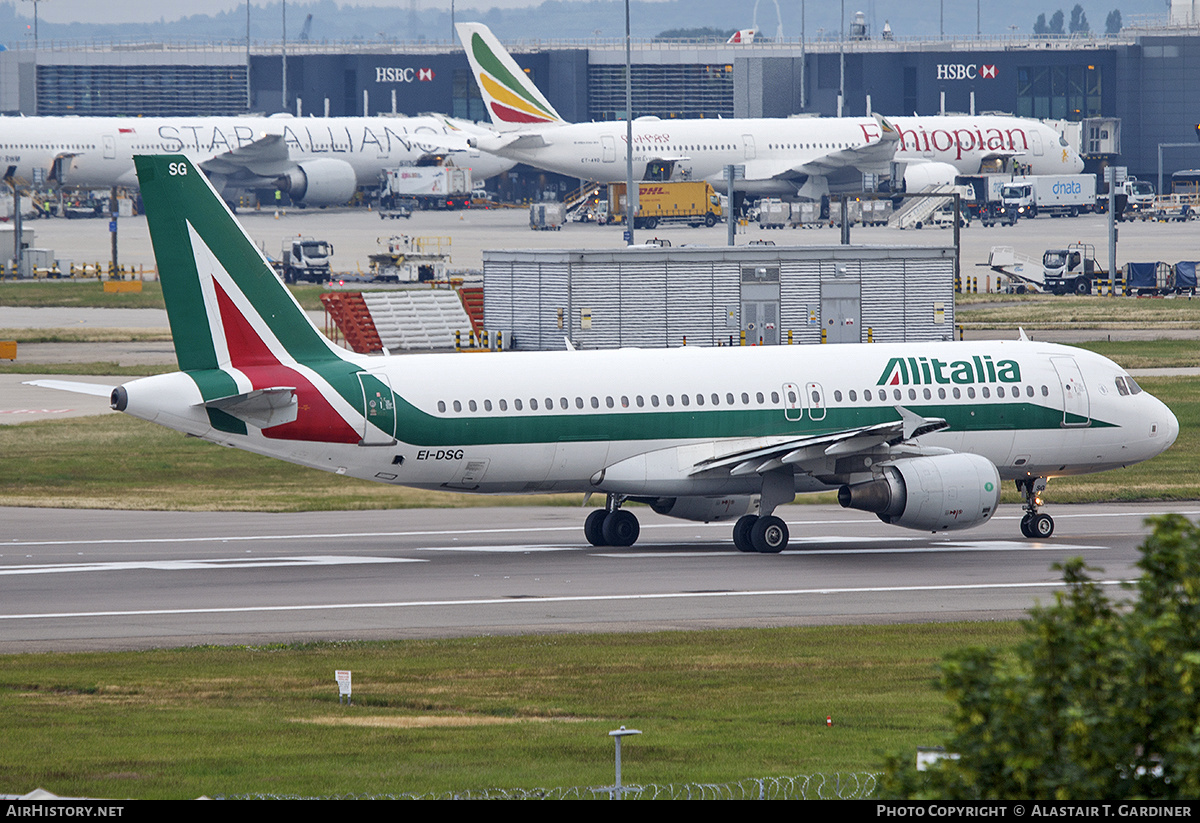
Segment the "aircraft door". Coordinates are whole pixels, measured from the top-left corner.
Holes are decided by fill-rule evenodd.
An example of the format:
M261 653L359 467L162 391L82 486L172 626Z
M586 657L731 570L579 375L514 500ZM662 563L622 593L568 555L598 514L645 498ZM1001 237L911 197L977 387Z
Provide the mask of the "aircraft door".
M1034 156L1043 156L1044 153L1042 139L1042 135L1036 130L1030 130L1030 139L1032 147L1032 152Z
M602 153L602 162L607 163L613 163L616 159L616 147L615 138L611 135L601 135Z
M103 155L105 159L115 159L116 155L116 143L114 135L102 135L103 149Z
M756 150L754 136L751 134L743 134L742 138L744 151L744 160L754 160L756 157Z
M1090 403L1082 374L1074 358L1067 356L1057 356L1050 359L1058 376L1063 396L1063 420L1061 425L1065 427L1084 427L1090 425Z
M819 421L824 419L826 415L826 406L823 391L821 384L814 382L809 382L805 384L805 400L808 406L809 416L812 421Z
M782 393L786 420L797 421L801 420L803 412L802 407L802 398L798 385L790 382L782 384Z
M358 377L362 391L362 404L363 424L361 446L389 446L396 444L396 411L395 402L391 387L386 375L382 373L358 372Z

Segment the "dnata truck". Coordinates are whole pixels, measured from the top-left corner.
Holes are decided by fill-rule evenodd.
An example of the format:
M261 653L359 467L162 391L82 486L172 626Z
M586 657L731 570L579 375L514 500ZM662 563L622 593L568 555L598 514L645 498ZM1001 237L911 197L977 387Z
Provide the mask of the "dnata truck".
M681 223L696 227L701 225L712 226L724 219L721 199L709 183L702 181L664 182L644 181L638 184L638 214L635 221L635 228L656 229L660 224ZM608 197L610 222L619 222L623 220L626 209L626 196L625 185L621 183L609 183Z
M333 253L332 245L324 241L318 241L311 237L297 236L283 239L281 258L275 265L286 283L293 283L301 281L325 282L331 279L332 273L330 259Z
M1073 175L1049 175L1014 177L1002 188L1002 197L1005 207L1015 209L1019 217L1035 217L1041 213L1056 216L1068 215L1073 216L1093 210L1096 202L1096 177L1089 174Z

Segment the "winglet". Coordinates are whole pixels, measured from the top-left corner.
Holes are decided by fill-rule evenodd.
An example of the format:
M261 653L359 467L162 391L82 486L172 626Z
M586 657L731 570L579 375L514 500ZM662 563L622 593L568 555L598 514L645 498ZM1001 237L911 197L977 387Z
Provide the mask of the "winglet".
M493 124L500 130L513 130L541 124L561 125L565 122L545 97L499 42L487 26L477 23L458 23L456 28Z

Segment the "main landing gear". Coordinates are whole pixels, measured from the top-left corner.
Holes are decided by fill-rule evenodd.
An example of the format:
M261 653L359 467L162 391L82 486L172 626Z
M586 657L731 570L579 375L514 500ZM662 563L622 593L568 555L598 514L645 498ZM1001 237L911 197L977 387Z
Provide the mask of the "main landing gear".
M640 533L640 525L635 515L620 508L626 497L619 495L608 494L605 509L599 509L590 513L584 522L584 534L590 544L597 547L606 546L628 547L635 543Z
M1046 478L1020 478L1016 482L1017 489L1023 496L1025 501L1023 507L1026 513L1021 520L1020 527L1023 535L1032 539L1047 539L1054 533L1054 520L1048 515L1037 511L1042 502L1040 495L1046 486Z
M789 533L786 523L781 519L772 515L761 516L748 514L741 517L736 523L733 530L733 539L736 547L740 552L779 553L786 548L789 538Z

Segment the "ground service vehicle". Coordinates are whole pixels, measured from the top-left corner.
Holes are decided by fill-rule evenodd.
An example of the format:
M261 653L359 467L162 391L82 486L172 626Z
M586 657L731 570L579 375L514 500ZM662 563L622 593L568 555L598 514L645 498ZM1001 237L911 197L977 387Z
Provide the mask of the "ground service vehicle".
M709 183L701 181L663 182L644 181L638 184L638 215L633 227L651 229L666 224L685 224L695 227L702 225L711 227L724 218L720 197ZM610 183L608 199L613 217L624 214L626 207L625 183Z
M1056 294L1072 294L1085 295L1091 293L1092 283L1096 276L1107 277L1107 272L1098 267L1095 260L1095 248L1090 244L1075 243L1064 249L1053 249L1045 251L1043 259L1044 290Z
M1096 180L1094 174L1052 175L1014 177L1002 188L1002 199L1006 207L1015 208L1019 217L1035 217L1042 213L1057 216L1073 216L1094 210L1096 200Z
M308 237L298 236L294 238L284 238L281 255L278 266L285 282L292 283L304 281L313 282L324 282L330 280L332 275L330 259L334 251L331 244Z
M560 231L565 218L563 204L556 202L537 202L530 205L530 229L538 231Z
M383 174L383 183L381 191L381 207L391 209L396 203L404 203L423 210L433 209L444 210L470 207L473 187L472 173L470 169L444 165L432 166L410 166L386 170Z

